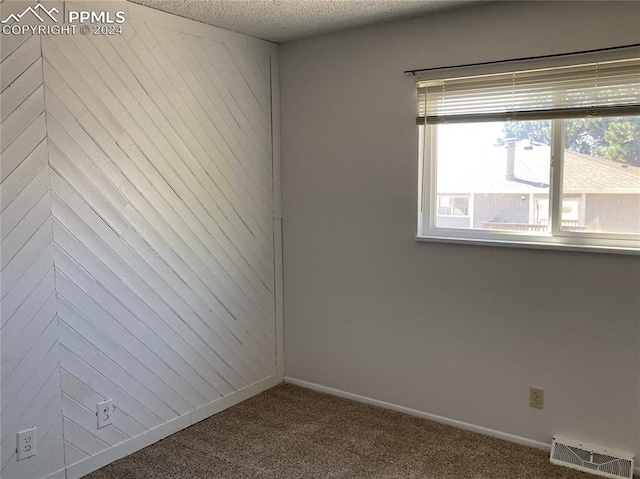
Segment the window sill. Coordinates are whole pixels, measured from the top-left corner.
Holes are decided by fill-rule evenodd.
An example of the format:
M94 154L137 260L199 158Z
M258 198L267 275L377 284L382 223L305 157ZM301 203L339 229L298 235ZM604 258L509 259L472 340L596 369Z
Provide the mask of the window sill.
M514 248L537 249L566 251L613 254L632 255L636 256L640 255L640 248L627 246L609 246L547 242L534 241L511 238L502 240L496 239L472 238L467 238L443 236L415 236L417 242L430 242L488 246Z

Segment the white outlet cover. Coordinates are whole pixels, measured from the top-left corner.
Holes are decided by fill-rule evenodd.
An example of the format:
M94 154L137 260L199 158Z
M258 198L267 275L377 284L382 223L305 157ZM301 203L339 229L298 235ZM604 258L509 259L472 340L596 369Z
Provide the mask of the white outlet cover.
M97 404L97 428L99 429L108 425L112 424L113 420L113 416L114 408L112 404L112 398L104 401Z
M26 430L21 431L17 433L17 460L19 461L30 457L36 454L37 439L36 432L36 427L33 427Z

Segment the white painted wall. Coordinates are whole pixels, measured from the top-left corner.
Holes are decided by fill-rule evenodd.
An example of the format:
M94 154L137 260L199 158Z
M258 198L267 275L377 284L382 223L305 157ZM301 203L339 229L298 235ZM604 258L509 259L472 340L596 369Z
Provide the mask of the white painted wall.
M272 108L272 83L277 86L277 46L135 5L111 2L110 9L128 11L123 36L67 35L2 38L1 186L2 362L1 472L3 479L77 478L282 381L281 282L274 267L280 256L279 191L272 125L278 122L277 102ZM16 432L35 425L38 429L38 455L18 462L15 455ZM110 398L116 407L112 426L96 429L96 404ZM3 19L8 5L19 13L29 3L3 2ZM82 8L78 3L66 2L65 9Z
M556 433L640 455L640 263L637 257L416 242L417 130L415 126L415 94L412 77L401 73L408 69L600 48L640 42L640 2L499 2L467 10L287 43L281 49L281 64L286 376L545 443ZM546 395L544 411L527 407L529 386L543 387Z

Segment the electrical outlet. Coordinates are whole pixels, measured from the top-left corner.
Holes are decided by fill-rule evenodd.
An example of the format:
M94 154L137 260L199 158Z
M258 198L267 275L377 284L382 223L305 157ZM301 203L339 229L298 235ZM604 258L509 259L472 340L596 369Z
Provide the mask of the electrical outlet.
M112 424L113 420L113 414L115 411L115 407L112 403L112 398L104 401L97 404L97 428L99 429L108 425Z
M543 410L544 402L544 389L532 387L530 389L530 407L538 408Z
M32 427L32 428L18 432L17 435L17 460L19 461L30 457L36 455L36 448L37 444L36 437L36 427Z

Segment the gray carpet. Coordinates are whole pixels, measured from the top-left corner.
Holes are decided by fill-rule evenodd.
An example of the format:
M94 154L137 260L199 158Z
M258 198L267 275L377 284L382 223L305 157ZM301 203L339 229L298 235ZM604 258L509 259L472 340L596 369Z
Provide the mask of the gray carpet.
M167 479L171 478L208 479L299 479L327 478L338 479L461 479L593 479L597 476L551 465L545 452L394 412L327 395L284 383L278 386L95 472L86 477L92 479Z

